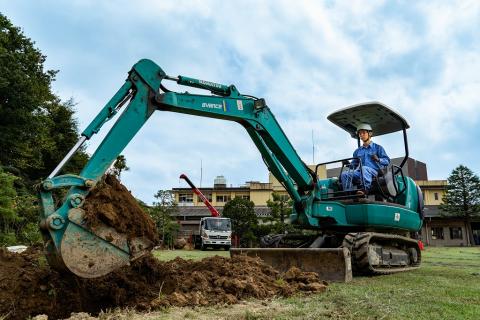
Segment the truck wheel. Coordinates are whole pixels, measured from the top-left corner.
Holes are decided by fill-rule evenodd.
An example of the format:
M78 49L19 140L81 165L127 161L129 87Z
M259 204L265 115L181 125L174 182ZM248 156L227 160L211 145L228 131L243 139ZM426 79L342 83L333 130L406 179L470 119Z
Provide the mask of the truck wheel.
M205 251L206 249L206 247L203 243L200 248L202 250L200 251Z
M230 250L230 246L229 245L225 245L227 246L224 246L225 251L229 251Z

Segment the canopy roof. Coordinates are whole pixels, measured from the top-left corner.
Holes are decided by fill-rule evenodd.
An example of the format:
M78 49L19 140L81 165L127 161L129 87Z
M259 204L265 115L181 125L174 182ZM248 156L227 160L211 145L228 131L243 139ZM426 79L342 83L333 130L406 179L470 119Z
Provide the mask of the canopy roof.
M397 132L409 128L407 121L397 113L385 105L378 102L368 102L341 109L329 115L327 119L348 132L353 138L357 138L356 130L357 126L363 123L370 124L375 136Z

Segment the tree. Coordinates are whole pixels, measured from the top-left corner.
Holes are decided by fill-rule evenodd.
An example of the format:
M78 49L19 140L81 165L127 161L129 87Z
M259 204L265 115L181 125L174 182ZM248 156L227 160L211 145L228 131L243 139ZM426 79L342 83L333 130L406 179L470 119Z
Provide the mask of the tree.
M439 208L444 216L454 216L463 218L466 226L467 236L470 244L474 244L473 234L471 226L471 218L480 215L480 178L472 172L469 168L463 165L460 165L453 170L447 180L446 192L442 199L442 203Z
M162 245L165 247L172 247L174 243L176 233L178 233L179 227L178 223L172 218L172 214L176 212L178 208L173 195L170 191L166 190L159 190L154 196L156 200L153 204L149 211L150 215L154 221L158 231L161 236L162 240Z
M270 209L270 217L265 218L265 221L271 225L270 233L283 233L293 231L293 226L290 224L286 224L285 221L291 213L292 209L292 201L286 198L278 193L274 192L272 195L272 200L267 200L267 205Z
M30 245L41 242L41 235L38 228L38 202L37 197L21 190L19 194L15 188L15 183L20 179L12 174L5 172L0 167L0 245L12 245L20 243Z
M4 172L0 168L0 245L10 245L14 244L16 239L15 235L15 231L13 227L14 223L20 219L17 214L15 208L15 198L17 194L13 186L15 178L13 175Z
M78 140L77 122L74 117L74 100L63 102L51 91L51 85L55 78L57 71L44 69L45 56L35 47L33 41L24 36L20 28L13 26L5 16L0 13L0 169L0 228L2 243L7 244L19 243L30 244L40 241L40 234L38 230L38 203L34 186L41 178L46 178ZM63 172L77 173L85 164L88 159L84 149L80 149L64 168Z
M0 14L0 151L0 163L4 166L16 168L21 171L21 177L26 177L30 180L37 180L47 176L65 155L78 139L77 126L74 116L73 105L72 99L64 103L51 91L51 84L54 80L57 71L44 69L45 56L36 48L31 40L23 35L20 28L13 26L7 18ZM69 165L71 169L82 168L88 156L81 149ZM72 164L79 165L73 168Z
M230 218L232 222L232 230L234 234L240 237L241 246L245 245L252 246L252 242L255 238L254 232L258 225L258 219L255 213L254 208L254 203L251 201L237 197L225 203L225 205L222 214L225 218Z
M122 171L129 171L130 168L127 165L126 159L124 155L119 155L116 159L112 166L110 170L111 174L113 174L119 181Z

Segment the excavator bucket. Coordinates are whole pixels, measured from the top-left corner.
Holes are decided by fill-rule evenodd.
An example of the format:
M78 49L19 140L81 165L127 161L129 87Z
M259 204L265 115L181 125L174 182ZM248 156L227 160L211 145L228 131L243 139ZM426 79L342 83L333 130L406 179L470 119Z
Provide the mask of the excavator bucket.
M149 240L145 238L138 238L128 239L126 235L118 232L113 228L101 223L92 228L87 228L84 217L83 210L77 208L70 210L68 217L70 221L62 238L60 249L60 254L66 268L78 276L85 278L93 278L103 276L120 267L128 264L132 261L148 254L153 247L153 243Z
M348 282L352 280L352 272L350 252L347 248L231 248L230 253L231 257L238 255L247 255L253 257L260 257L266 264L270 265L281 272L286 272L292 267L298 267L301 271L315 272L324 280L338 282Z
M40 226L45 242L45 248L47 259L50 265L60 271L68 270L78 276L85 278L93 278L105 275L149 253L158 239L154 223L138 204L126 187L121 184L114 176L107 175L98 183L73 175L63 175L45 181L40 192L45 217L41 220ZM73 186L70 190L65 202L57 208L54 204L52 190L66 186Z

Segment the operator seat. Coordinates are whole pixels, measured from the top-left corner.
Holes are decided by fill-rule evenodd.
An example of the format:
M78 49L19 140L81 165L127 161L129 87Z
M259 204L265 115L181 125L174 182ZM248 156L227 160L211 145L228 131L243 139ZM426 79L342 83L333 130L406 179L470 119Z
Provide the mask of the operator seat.
M379 170L377 177L375 177L373 182L371 191L375 193L379 193L382 197L393 200L398 194L398 187L396 187L396 180L393 174L392 165L390 165L385 168Z

